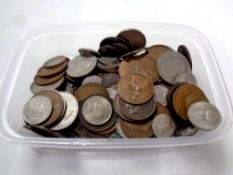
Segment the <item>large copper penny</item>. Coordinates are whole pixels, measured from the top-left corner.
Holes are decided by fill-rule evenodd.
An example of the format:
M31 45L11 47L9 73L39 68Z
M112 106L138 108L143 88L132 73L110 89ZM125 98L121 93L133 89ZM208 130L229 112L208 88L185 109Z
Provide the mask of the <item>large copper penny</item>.
M37 75L35 76L34 81L37 85L47 85L52 84L56 82L62 78L63 76L64 78L65 72L62 72L58 74L51 77L41 77Z
M154 60L157 61L161 54L168 51L172 51L173 49L168 46L164 45L152 45L154 46L150 46L148 49L148 57L150 57Z
M191 94L192 93L198 93L202 95L203 96L205 96L204 92L198 87L194 85L188 84L184 84L175 89L175 90L172 96L172 105L174 109L178 116L182 118L183 120L188 121L189 121L187 114L186 101L187 96Z
M134 73L123 77L123 78L120 79L117 85L117 90L121 98L125 101L131 104L141 104L147 102L153 95L153 85L151 81L143 76L139 74Z
M118 69L120 77L123 77L129 74L136 73L140 74L151 80L152 82L156 82L159 78L159 76L156 68L156 64L153 59L152 59L146 55L142 55L144 56L137 56L137 58L127 60L123 60L120 64Z

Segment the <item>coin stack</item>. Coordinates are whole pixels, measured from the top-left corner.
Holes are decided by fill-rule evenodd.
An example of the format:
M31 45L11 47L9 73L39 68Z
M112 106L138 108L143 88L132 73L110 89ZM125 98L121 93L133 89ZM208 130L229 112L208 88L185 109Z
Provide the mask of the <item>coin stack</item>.
M144 34L137 29L125 29L115 36L110 36L103 39L100 43L98 51L92 49L82 48L79 49L79 54L70 60L64 56L60 56L54 57L45 62L43 66L38 70L31 88L33 95L25 105L23 112L24 114L25 127L41 135L53 137L110 138L142 138L182 136L193 136L199 129L206 131L216 129L221 123L221 115L218 109L214 105L210 103L206 95L197 85L197 81L192 71L192 62L191 55L188 49L185 45L179 45L177 51L166 45L158 44L146 47L146 38Z

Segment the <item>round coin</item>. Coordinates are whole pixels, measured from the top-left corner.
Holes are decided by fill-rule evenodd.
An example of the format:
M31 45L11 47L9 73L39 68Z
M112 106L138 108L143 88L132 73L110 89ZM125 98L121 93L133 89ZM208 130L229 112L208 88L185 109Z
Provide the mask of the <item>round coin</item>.
M82 85L89 83L96 83L101 84L102 82L102 78L99 76L95 75L91 75L86 77L85 77L82 82Z
M102 56L96 51L92 49L85 48L81 48L78 50L81 56L86 57L90 57L94 56L98 58Z
M178 52L184 55L189 63L192 70L192 61L190 53L188 49L185 45L180 45L177 50L177 52Z
M190 65L189 64L186 58L181 54L174 51L168 51L161 54L161 55L157 61L157 68L158 72L162 79L168 83L173 84L175 84L175 79L179 74L183 74L190 75L191 71Z
M161 54L168 51L173 51L173 49L168 46L164 45L152 45L154 46L150 46L148 49L148 57L150 57L154 60L157 61Z
M141 56L146 54L147 52L147 48L142 48L138 49L128 52L123 55L122 55L118 58L121 60L127 59L125 60L137 58L137 56Z
M139 74L134 73L123 77L119 80L117 86L117 90L121 98L125 101L131 104L141 104L147 102L153 95L153 85L151 81L143 76Z
M204 101L208 102L208 101L207 97L202 94L204 93L197 91L193 91L195 92L192 92L188 95L187 96L185 99L185 106L187 110L188 108L192 103L200 101Z
M63 56L58 56L54 57L48 60L44 63L44 67L47 68L55 67L59 65L68 60L69 60L67 57Z
M197 81L194 75L193 73L192 75L192 73L188 75L186 73L182 73L178 75L175 79L175 83L178 83L183 82L196 85L197 83Z
M100 57L98 60L99 63L106 65L114 65L119 63L119 60L115 57Z
M165 106L167 105L167 95L169 91L169 90L166 86L162 85L155 85L153 88L154 92L154 96L156 101L157 102Z
M190 122L196 127L203 130L212 130L217 128L220 124L222 119L221 115L219 111L214 105L207 102L196 102L192 104L191 104L188 109L188 117Z
M35 76L34 81L37 85L48 85L58 81L59 80L63 77L64 77L65 73L66 72L62 72L58 74L51 77L48 77L44 78L46 77L41 77L37 75Z
M89 124L96 125L100 125L104 124L111 118L112 112L112 106L110 102L105 97L97 95L96 95L89 97L86 99L82 105L82 114L84 118Z
M120 78L118 74L114 73L111 73L107 74L103 77L102 82L101 84L106 88L110 88L118 83L118 82Z
M51 100L47 97L39 95L35 95L25 104L23 112L24 114L24 121L29 124L32 125L40 124L46 121L49 117L52 111L52 104Z

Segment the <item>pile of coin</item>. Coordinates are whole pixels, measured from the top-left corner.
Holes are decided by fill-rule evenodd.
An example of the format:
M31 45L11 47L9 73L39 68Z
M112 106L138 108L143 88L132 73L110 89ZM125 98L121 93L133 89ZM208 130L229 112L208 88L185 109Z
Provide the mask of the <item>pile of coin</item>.
M34 95L29 100L25 105L23 113L25 123L24 127L44 136L57 137L122 138L148 138L153 137L192 136L200 129L206 131L216 129L221 123L221 115L218 109L214 105L210 103L206 95L197 85L197 81L192 71L192 62L191 55L187 47L183 45L178 46L177 52L169 46L158 44L146 47L146 37L142 32L136 29L125 29L115 36L110 36L103 39L100 43L98 51L92 49L84 48L79 48L79 54L71 60L64 56L57 56L46 61L38 71L31 86L31 90Z

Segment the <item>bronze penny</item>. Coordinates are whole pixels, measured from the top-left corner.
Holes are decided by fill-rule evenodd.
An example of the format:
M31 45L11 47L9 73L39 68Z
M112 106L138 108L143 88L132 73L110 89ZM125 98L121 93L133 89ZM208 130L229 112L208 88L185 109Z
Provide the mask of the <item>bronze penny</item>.
M156 66L156 62L152 59L146 55L142 55L144 56L139 56L135 59L123 60L120 64L118 69L120 77L123 77L129 74L136 73L140 74L151 80L152 82L156 82L159 78L159 77Z
M127 44L128 45L127 41L121 38L113 36L109 36L111 37L107 37L102 40L100 44L100 47L107 45L112 45L116 43L120 43L126 45L127 46L128 49L128 47Z
M208 100L206 96L203 96L203 93L198 91L197 91L190 93L185 99L185 106L187 110L188 108L192 103L200 101L204 101L208 102Z
M138 105L129 104L124 101L120 98L119 99L119 105L121 113L127 117L128 118L132 120L138 121L147 119L149 117L153 114L155 109L156 103L154 99L155 98L151 98L148 102Z
M74 94L77 100L80 101L84 100L88 97L94 95L102 95L107 98L110 98L108 93L106 89L107 88L105 88L101 85L97 83L86 83L88 84L81 85L78 89L74 91Z
M111 127L106 130L99 132L97 132L98 134L105 135L113 133L116 129L115 125L112 125Z
M103 78L102 80L102 84L105 88L109 88L117 84L120 78L118 74L114 73L108 73L110 74L106 74Z
M102 56L111 57L117 57L121 55L121 52L120 54L119 49L111 45L105 45L101 47L100 47L98 51Z
M190 65L190 66L192 70L192 61L190 53L188 49L185 45L180 45L178 48L177 52L178 52L184 55L187 59Z
M52 102L53 109L51 114L48 120L43 123L42 126L47 127L51 127L58 123L61 120L66 109L66 104L64 100L61 95L60 95L58 91L52 90L46 90L38 93L38 95L40 95L48 97Z
M170 116L171 115L168 109L166 109L168 108L159 103L156 103L156 108L155 115L162 114L166 114Z
M67 69L68 63L66 59L65 61L57 66L49 68L44 67L44 66L42 67L38 70L37 75L41 77L48 77L53 76L62 72L65 71L66 67Z
M98 58L102 57L101 56L100 53L99 53L96 51L92 49L85 48L81 48L77 51L79 51L80 55L86 57L90 57L94 56Z
M129 138L148 138L152 136L153 136L152 123L153 120L151 120L141 123L132 123L122 120L120 120L120 125L122 129L125 136Z
M161 54L167 51L172 51L173 49L168 46L164 45L152 45L154 46L150 46L148 49L148 57L150 57L154 60L157 61Z
M111 45L118 49L119 53L120 56L128 52L129 50L127 46L127 45L120 43L115 43Z
M130 49L133 50L145 47L146 43L146 39L143 33L140 31L136 29L126 29L122 31L116 36L123 39L127 41L129 44Z
M38 76L38 75L35 76L34 81L37 85L48 85L56 82L62 78L63 76L64 78L65 72L62 72L58 74L51 77L46 77L46 78Z
M189 121L187 114L186 101L187 96L194 92L194 93L198 93L205 97L206 97L203 91L198 87L194 85L188 84L184 84L175 89L174 93L173 91L172 100L172 105L175 111L178 115L180 117L184 120L187 121Z
M134 73L123 77L119 80L117 86L117 90L121 98L125 101L131 104L141 104L147 102L153 95L153 85L151 81L143 76L139 74Z

